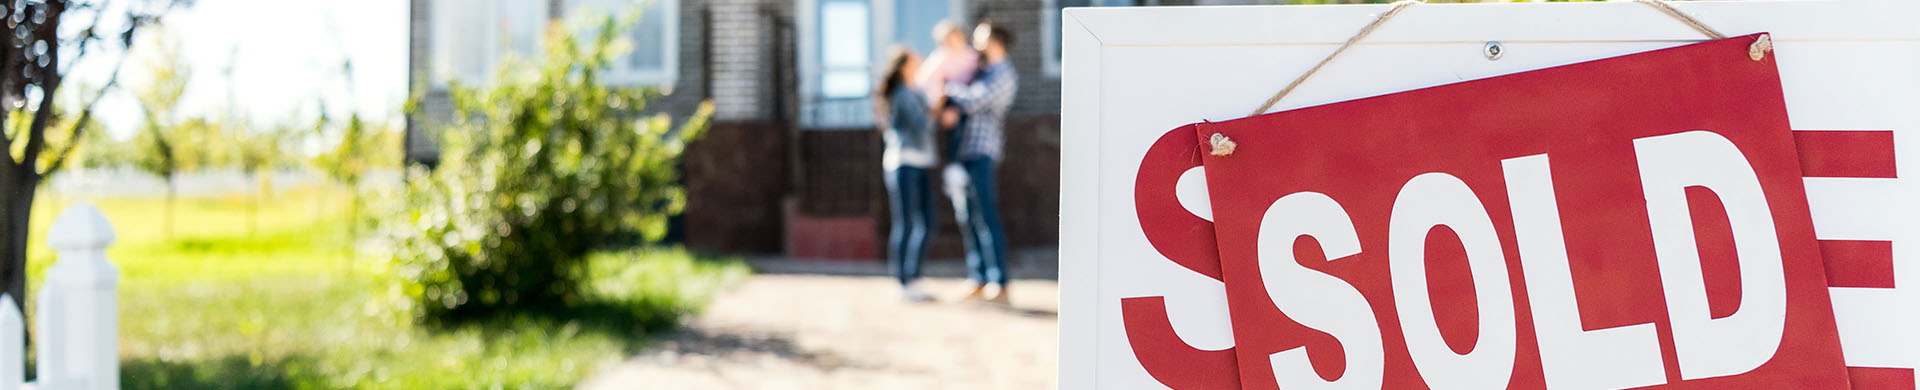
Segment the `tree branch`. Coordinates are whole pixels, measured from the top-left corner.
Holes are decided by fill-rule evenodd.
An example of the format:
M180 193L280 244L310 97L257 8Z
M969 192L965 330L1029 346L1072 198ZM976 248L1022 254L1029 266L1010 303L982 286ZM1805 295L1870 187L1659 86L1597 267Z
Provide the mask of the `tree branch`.
M14 130L10 122L12 110L4 104L5 99L0 97L0 146L3 146L5 150L0 150L6 153L1 153L11 158L12 134ZM14 55L14 53L8 52L0 55Z
M28 171L38 173L32 168L38 165L37 160L41 152L45 147L45 131L53 119L53 100L50 96L43 98L33 117L32 122L29 126L26 142L26 146L20 163L26 167ZM55 83L44 83L44 85Z
M73 66L79 65L89 52L88 47L89 43L97 41L99 37L95 31L101 23L107 13L106 11L111 4L111 1L103 1L96 5L89 3L80 3L81 9L90 9L95 13L92 21L82 30L75 46L76 51L72 58L68 69L60 72L62 74L67 74L71 71Z
M68 0L46 0L44 4L47 23L41 24L25 42L13 42L21 48L32 47L34 41L46 41L46 63L36 75L20 78L24 86L37 86L42 99L26 129L18 129L9 118L13 109L0 106L0 147L10 156L15 139L24 135L26 143L20 159L12 162L29 174L47 175L57 171L68 161L81 142L86 127L91 123L94 107L117 83L119 74L132 50L135 30L152 22L176 5L191 4L193 0L160 0L151 2L162 6L127 12L128 24L118 36L125 51L116 61L107 82L81 110L69 133L68 142L59 146L43 169L35 169L40 166L42 153L48 148L46 132L55 120L54 102L64 74L72 68L62 69L59 50L63 42L71 43L75 52L71 62L76 65L91 52L87 46L103 38L96 31L108 12L110 0L74 3ZM63 41L58 26L70 7L94 12L91 23L70 41ZM6 61L10 66L18 55L16 45L0 45L7 49ZM18 63L25 66L39 66L30 60Z
M38 166L38 158L46 143L46 130L54 119L54 102L63 77L60 73L58 23L64 12L67 2L55 0L44 3L47 23L40 24L29 42L35 41L43 41L47 51L36 56L38 60L45 60L45 65L30 63L26 66L39 66L38 83L41 94L41 100L29 126L25 148L21 162L29 174L39 173L33 168ZM36 46L30 43L28 47Z
M31 82L13 73L24 63L21 59L26 49L26 44L14 35L17 29L24 29L28 26L20 25L7 28L0 44L0 148L0 154L7 155L6 163L13 163L13 141L19 129L11 123L12 99L16 98L15 93L20 90L20 86ZM26 9L17 9L8 3L0 13L0 17L12 18L14 13L26 12Z
M117 85L119 73L130 56L124 55L117 59L105 85L87 102L73 125L69 142L59 151L41 174L48 175L58 171L63 166L80 143L85 130L91 119L95 107L102 98Z

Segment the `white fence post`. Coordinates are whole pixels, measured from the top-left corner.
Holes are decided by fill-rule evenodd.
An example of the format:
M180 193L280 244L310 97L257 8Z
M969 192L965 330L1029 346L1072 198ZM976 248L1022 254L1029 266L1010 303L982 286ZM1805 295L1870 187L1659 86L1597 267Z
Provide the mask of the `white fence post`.
M80 201L71 206L56 218L47 235L47 245L57 252L56 262L47 270L45 281L39 290L35 319L39 336L37 368L38 388L53 390L111 390L119 388L117 324L117 268L105 257L105 250L116 238L109 222L99 210L88 202Z
M25 324L21 313L14 300L10 295L0 294L0 390L19 390L24 382L24 367L25 357L24 350Z

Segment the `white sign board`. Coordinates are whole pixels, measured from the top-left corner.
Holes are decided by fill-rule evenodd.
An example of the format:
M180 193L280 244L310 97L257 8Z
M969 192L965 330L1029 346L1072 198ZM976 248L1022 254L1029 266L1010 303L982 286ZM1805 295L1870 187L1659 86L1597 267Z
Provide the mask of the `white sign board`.
M1219 121L1242 117L1326 56L1389 6L1383 5L1180 7L1070 9L1063 13L1060 388L1167 388L1144 369L1128 340L1120 310L1122 298L1164 297L1167 322L1182 341L1196 350L1222 350L1234 346L1222 283L1169 260L1147 242L1135 205L1135 179L1149 146L1175 127L1204 120ZM1728 35L1771 32L1792 127L1797 131L1890 131L1892 141L1858 153L1892 155L1892 175L1806 178L1806 188L1817 237L1825 242L1865 243L1868 250L1844 252L1856 258L1827 257L1828 270L1873 279L1830 289L1847 366L1909 370L1920 366L1920 236L1920 185L1904 177L1920 170L1920 3L1896 1L1786 1L1778 2L1684 2L1673 6ZM1314 75L1272 110L1280 111L1665 48L1706 39L1683 23L1642 3L1419 4L1407 8ZM1194 216L1212 219L1200 174L1179 181L1179 203ZM1498 41L1504 52L1494 60L1485 54L1487 43Z

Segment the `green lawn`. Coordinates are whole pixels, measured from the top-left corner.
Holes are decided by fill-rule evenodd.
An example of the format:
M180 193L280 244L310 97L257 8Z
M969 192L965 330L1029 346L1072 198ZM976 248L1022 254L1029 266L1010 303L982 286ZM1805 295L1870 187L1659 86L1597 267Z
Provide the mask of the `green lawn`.
M309 189L278 194L264 201L254 217L249 196L179 199L171 234L164 221L164 201L157 198L94 199L118 230L118 241L107 253L121 269L120 291L122 380L125 388L264 389L374 388L564 388L645 345L648 331L657 331L674 316L695 311L716 291L747 273L740 261L699 258L676 248L640 249L596 254L592 260L594 297L605 302L605 310L584 310L565 318L523 318L452 329L427 329L413 324L408 306L378 249L353 250L348 238L345 191ZM72 199L44 198L36 206L29 274L34 288L53 259L40 233Z

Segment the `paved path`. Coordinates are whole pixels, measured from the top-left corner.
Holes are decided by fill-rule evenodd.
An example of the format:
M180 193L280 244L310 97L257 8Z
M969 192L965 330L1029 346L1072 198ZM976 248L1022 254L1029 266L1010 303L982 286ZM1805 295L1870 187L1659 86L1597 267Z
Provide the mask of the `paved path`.
M717 298L704 314L688 321L686 328L581 384L586 389L1053 389L1057 356L1057 283L1050 280L1015 280L1012 308L953 302L967 282L951 278L926 279L927 288L943 301L918 304L902 302L894 282L881 276L804 274L758 274Z

